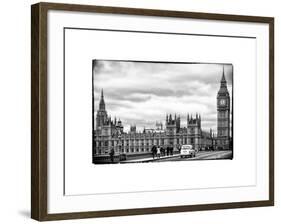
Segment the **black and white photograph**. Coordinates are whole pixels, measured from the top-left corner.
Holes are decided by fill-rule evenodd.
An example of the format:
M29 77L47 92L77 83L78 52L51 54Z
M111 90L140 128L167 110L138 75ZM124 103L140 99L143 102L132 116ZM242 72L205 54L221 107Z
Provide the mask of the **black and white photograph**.
M93 149L92 160L94 164L118 164L177 161L208 160L233 159L233 65L222 63L196 63L140 61L92 60L93 82Z

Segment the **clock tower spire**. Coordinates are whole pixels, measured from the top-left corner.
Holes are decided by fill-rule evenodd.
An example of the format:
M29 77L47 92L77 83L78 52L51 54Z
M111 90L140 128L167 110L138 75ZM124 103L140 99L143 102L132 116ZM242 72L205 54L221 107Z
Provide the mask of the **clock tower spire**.
M99 108L97 112L96 119L96 130L98 130L104 125L107 120L108 116L107 117L107 112L105 108L105 104L103 90L102 88L101 92L101 96L99 104Z
M224 66L223 65L222 73L222 77L220 83L220 88L217 95L217 145L219 149L221 149L225 150L230 149L229 143L230 141L230 98L229 93L227 87L227 82L225 76Z

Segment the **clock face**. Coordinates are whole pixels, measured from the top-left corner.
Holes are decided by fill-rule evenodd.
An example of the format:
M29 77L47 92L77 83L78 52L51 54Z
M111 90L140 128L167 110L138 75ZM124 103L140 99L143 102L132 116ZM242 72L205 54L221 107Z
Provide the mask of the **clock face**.
M220 105L225 105L226 104L226 100L225 99L221 99L220 101Z

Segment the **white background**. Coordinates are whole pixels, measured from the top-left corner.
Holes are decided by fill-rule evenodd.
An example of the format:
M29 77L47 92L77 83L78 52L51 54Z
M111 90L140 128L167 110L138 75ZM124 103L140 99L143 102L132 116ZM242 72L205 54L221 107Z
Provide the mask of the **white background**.
M268 136L267 130L268 124L267 118L268 80L265 75L268 71L268 51L267 40L264 36L268 30L267 26L234 23L186 20L174 20L120 16L109 16L80 13L50 12L49 17L49 92L49 108L48 150L49 204L48 208L50 213L126 208L147 207L237 201L263 200L268 198L267 187L263 188L268 182L266 177L268 173L266 150L268 144L264 137L257 136ZM133 164L129 164L125 166L96 166L91 163L90 155L92 150L91 125L91 93L92 89L91 80L91 58L107 58L134 60L188 61L232 63L235 69L234 85L236 89L234 96L234 113L236 117L234 124L234 160L211 161L195 161L191 163ZM63 26L86 27L103 27L114 29L155 30L159 31L199 33L231 35L257 36L257 40L253 39L178 35L149 34L145 33L105 32L89 30L66 30L65 37L66 60L65 87L66 116L65 149L66 197L58 196L62 189L62 179L59 175L62 165L62 136L63 130L62 113L62 97L63 56L61 39ZM104 195L89 195L93 193L108 193L111 192L141 192L143 193ZM259 100L256 108L256 90ZM243 131L247 123L247 136ZM168 53L163 54L163 45ZM142 192L154 191L154 194ZM259 52L256 62L256 51ZM257 110L260 116L255 117ZM125 50L121 46L128 46ZM150 49L148 56L146 49ZM258 73L254 72L257 66ZM256 175L259 180L256 184ZM255 79L259 80L257 85ZM113 40L118 40L116 44Z
M1 163L1 193L0 197L1 215L0 219L1 223L34 223L28 217L30 213L30 5L34 1L12 1L8 3L2 3L1 22L1 40L0 44L1 48L1 84L0 93L2 105L0 122L1 126ZM279 201L281 199L278 190L280 187L280 165L276 162L276 206L267 208L257 208L199 212L175 214L149 215L143 216L108 218L98 219L94 221L96 223L145 223L149 222L158 223L169 223L173 222L182 223L235 223L239 222L264 223L278 223L281 217ZM73 3L96 4L103 4L121 6L197 11L242 14L272 16L276 16L276 24L275 28L276 36L276 40L280 39L279 10L278 1L251 1L235 0L227 1L213 0L197 1L199 0L181 2L176 0L170 1L128 1L68 1ZM278 151L280 144L279 136L280 121L278 116L276 116L276 156L277 160L280 155ZM75 220L60 222L77 223L93 223L94 220ZM278 75L280 66L276 63L276 87L280 82ZM277 41L276 46L276 59L279 60L280 46ZM280 112L280 106L276 99L276 115ZM276 98L280 95L280 90L276 89Z
M266 54L256 62L256 45L259 45L258 52L268 51L266 47L261 47L262 37L258 34L265 34L269 27L258 27L247 24L242 29L240 24L235 24L230 28L228 23L219 24L207 21L207 23L191 21L185 21L169 22L153 18L149 21L138 20L134 17L115 16L98 19L98 15L93 16L82 14L77 15L55 12L50 14L50 40L49 67L50 87L51 92L49 97L50 107L49 146L50 160L60 158L62 150L62 144L58 140L63 132L63 123L61 117L63 107L56 106L62 104L62 44L57 44L62 34L61 26L100 27L116 28L126 29L131 27L135 30L153 29L150 24L159 23L154 29L161 31L198 33L203 32L210 34L220 32L226 35L232 35L259 36L256 44L256 39L221 37L137 33L113 32L105 32L90 30L65 30L65 47L66 51L65 66L65 125L65 153L66 195L79 195L95 193L149 191L180 189L214 188L256 185L256 175L262 176L256 169L256 162L258 168L264 168L265 154L268 145L267 141L260 142L261 138L256 138L257 130L261 136L267 135L267 119L264 126L260 124L267 111L264 101L259 97L259 105L256 105L256 91L267 98L263 91L264 87L256 84L256 77L264 76L268 69L267 63L263 66L264 59L268 58ZM191 163L176 163L172 162L155 164L128 164L124 166L103 166L91 164L92 142L92 97L92 71L91 62L92 58L138 60L218 62L231 63L234 67L234 85L236 90L234 94L234 113L236 118L234 122L234 150L235 156L233 160L210 161L195 161ZM50 180L53 176L52 169L56 176L61 166L51 162ZM256 127L256 109L263 110L263 117L258 117L260 126ZM245 123L249 124L247 136L243 131ZM191 192L186 198L196 197L196 192ZM217 200L216 192L212 191L211 195ZM265 79L259 83L268 85ZM256 153L262 159L257 162ZM266 70L256 74L256 65L259 71ZM238 192L234 190L236 194L235 199L240 200L237 196ZM199 191L200 196L204 197L202 191ZM185 191L180 193L181 195L189 193ZM223 198L222 191L219 198ZM163 192L167 197L168 192ZM125 50L122 46L128 46ZM240 30L235 32L235 28ZM252 188L253 193L257 197ZM138 202L138 206L142 205Z

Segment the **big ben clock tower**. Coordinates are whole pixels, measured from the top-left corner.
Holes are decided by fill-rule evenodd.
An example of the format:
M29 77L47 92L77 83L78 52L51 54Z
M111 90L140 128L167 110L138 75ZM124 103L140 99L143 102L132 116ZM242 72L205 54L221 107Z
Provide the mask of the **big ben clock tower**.
M226 150L230 149L230 98L229 93L227 87L227 83L225 77L224 70L224 66L223 68L223 72L220 84L220 88L217 95L217 145L219 149L223 149Z

